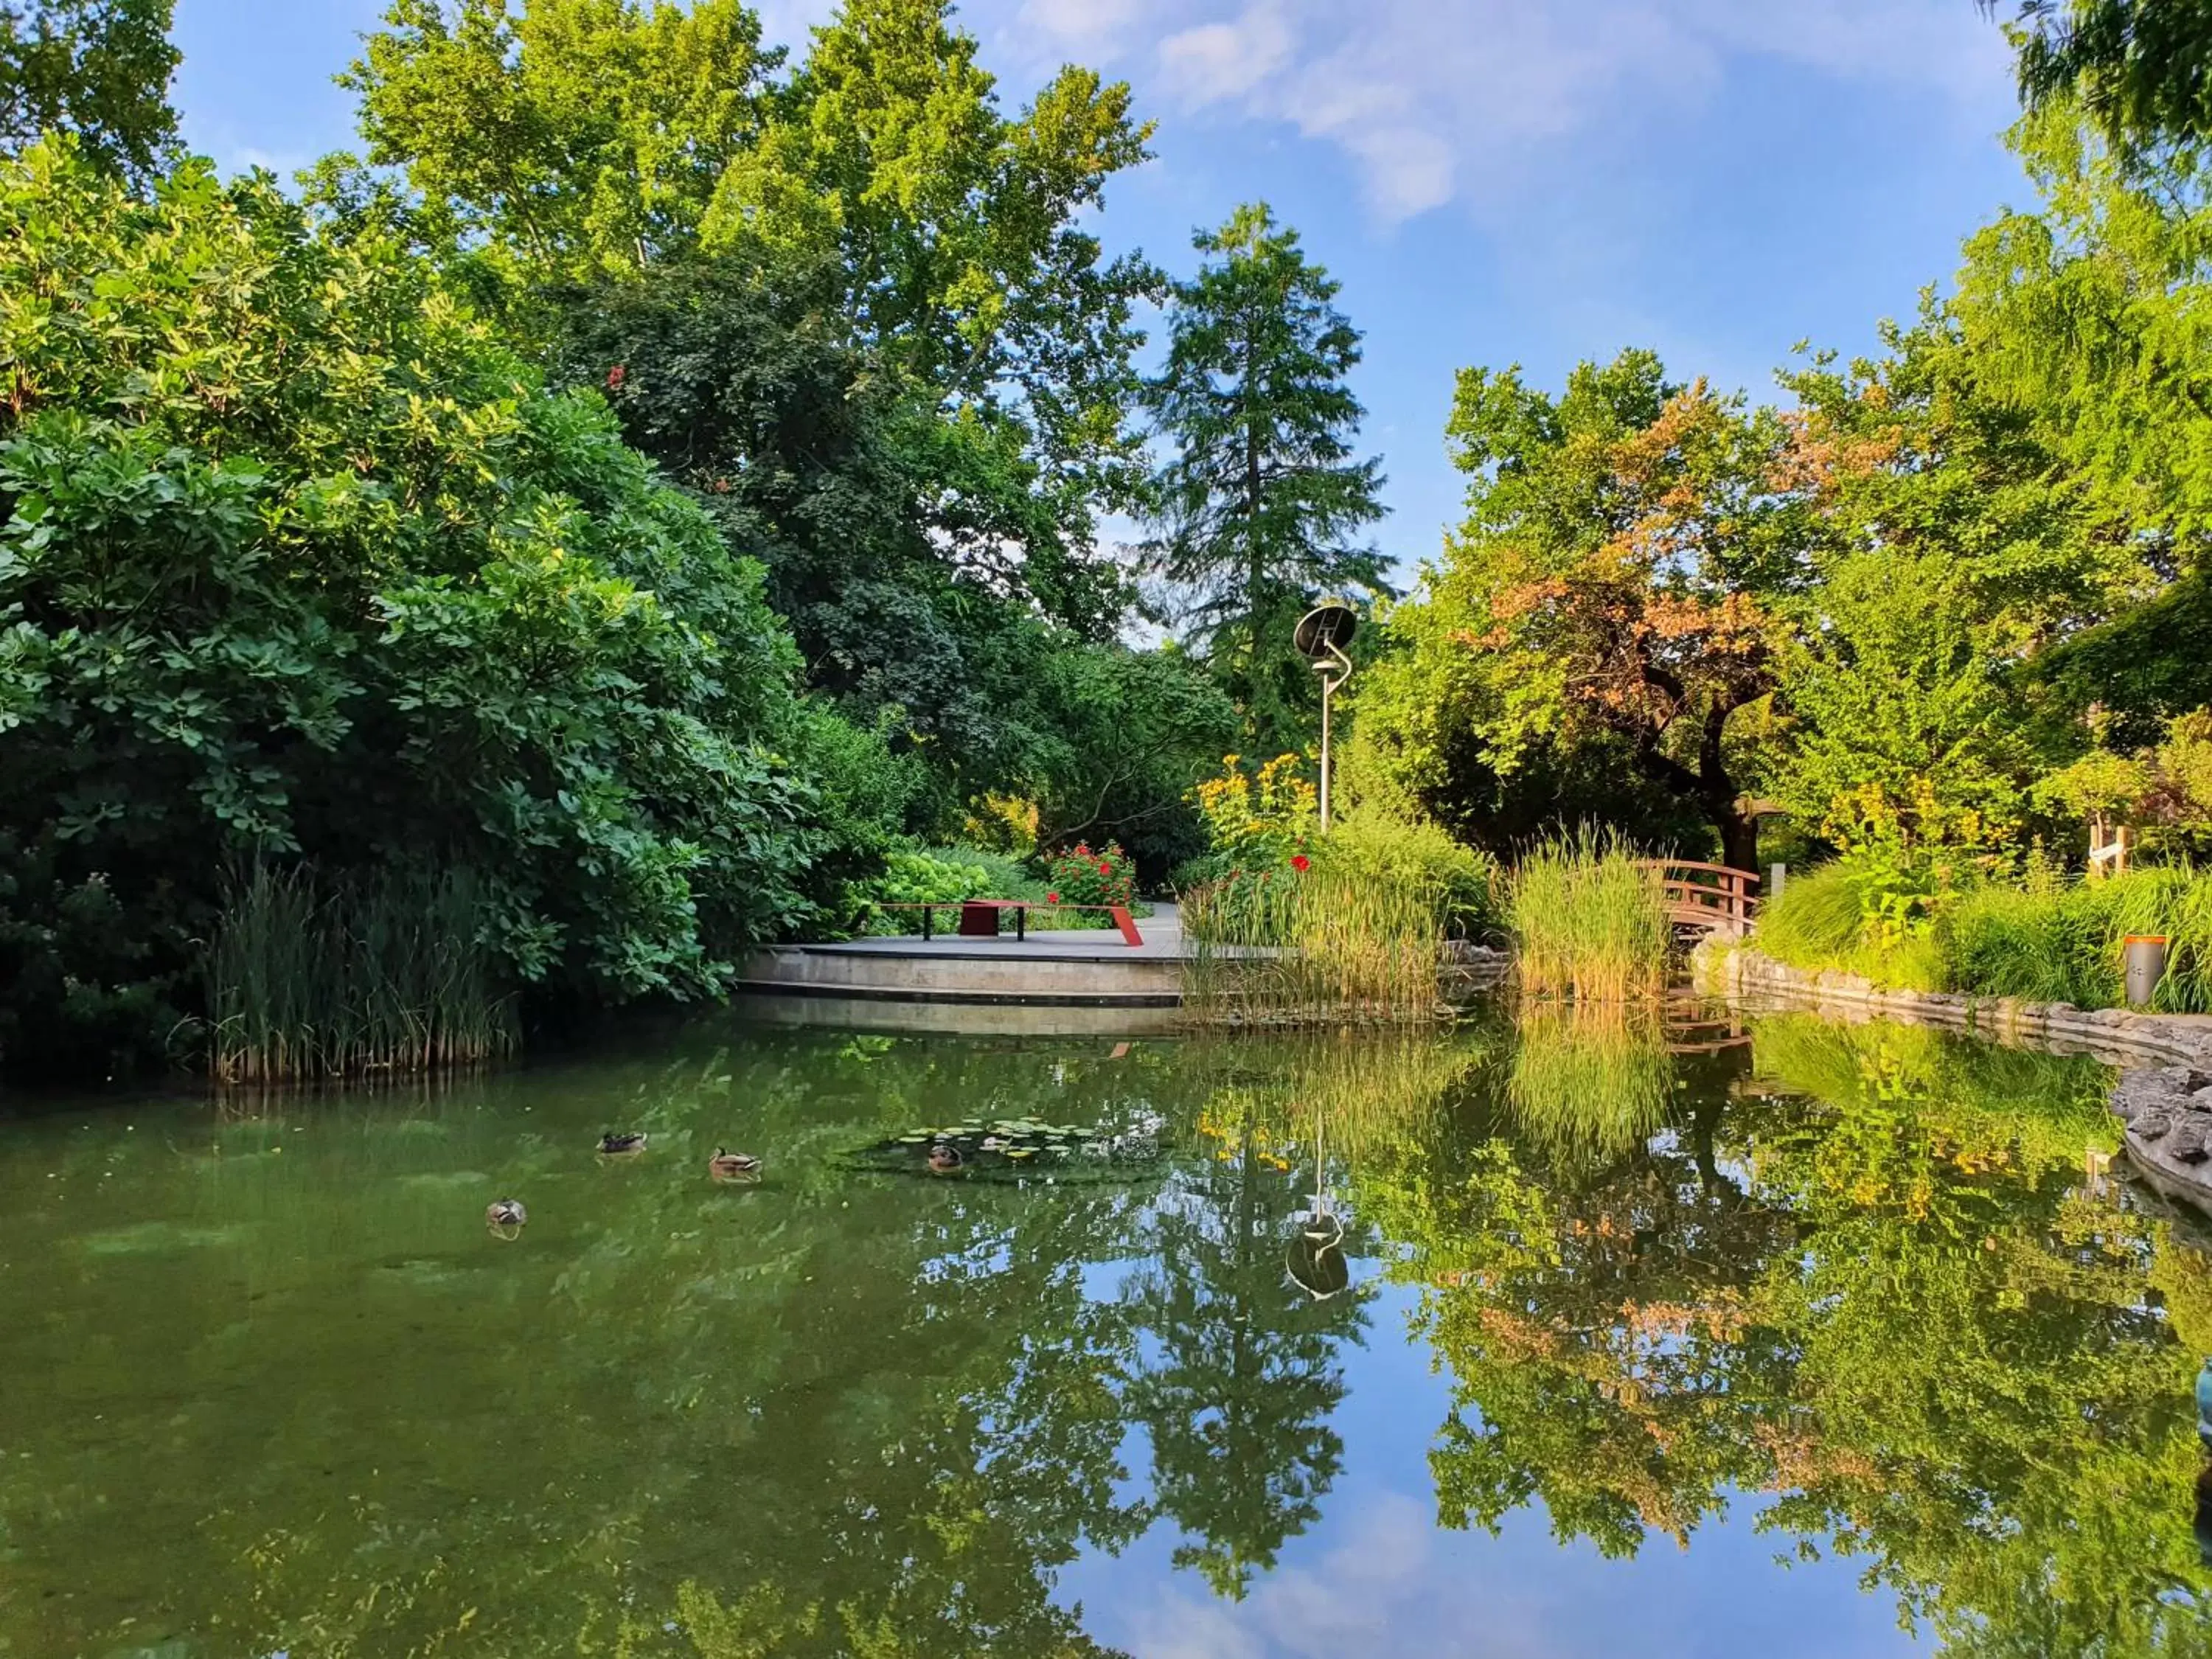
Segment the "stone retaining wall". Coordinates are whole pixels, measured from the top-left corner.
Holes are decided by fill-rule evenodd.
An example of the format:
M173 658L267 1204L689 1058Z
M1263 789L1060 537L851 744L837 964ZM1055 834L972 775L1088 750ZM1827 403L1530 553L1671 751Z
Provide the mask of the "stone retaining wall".
M2032 1041L2058 1052L2087 1053L2123 1069L2109 1103L2122 1121L2130 1158L2165 1190L2212 1208L2212 1017L2145 1013L2125 1010L2081 1010L2067 1004L1883 988L1858 975L1792 969L1745 945L1730 949L1701 948L1692 960L1698 988L1737 1001L1771 1001L1848 1018L1880 1018L1978 1032L2003 1041Z

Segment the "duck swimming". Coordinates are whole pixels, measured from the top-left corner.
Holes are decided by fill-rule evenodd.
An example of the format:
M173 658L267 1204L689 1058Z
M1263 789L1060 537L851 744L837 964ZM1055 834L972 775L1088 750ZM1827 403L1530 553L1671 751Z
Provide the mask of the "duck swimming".
M719 1182L738 1182L758 1181L763 1170L763 1160L756 1156L718 1148L708 1162L711 1177Z
M964 1157L957 1148L948 1144L940 1143L933 1146L927 1155L927 1165L933 1173L948 1174L958 1171L965 1165Z
M599 1151L604 1155L620 1155L641 1152L646 1146L647 1137L644 1132L605 1132L600 1139Z
M503 1199L489 1205L484 1215L488 1227L495 1232L506 1232L507 1229L518 1231L528 1221L526 1209L520 1200Z

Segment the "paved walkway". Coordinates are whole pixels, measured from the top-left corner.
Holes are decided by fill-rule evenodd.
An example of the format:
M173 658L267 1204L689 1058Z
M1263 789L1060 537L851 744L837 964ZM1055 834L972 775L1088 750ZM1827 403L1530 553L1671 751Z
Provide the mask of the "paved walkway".
M1173 904L1157 904L1153 916L1137 918L1136 925L1144 942L1139 947L1128 945L1116 929L1031 929L1024 939L1018 940L1010 927L995 940L939 933L926 942L919 934L869 938L800 947L810 952L951 958L969 957L1049 961L1085 961L1095 959L1182 959L1186 954L1182 928Z

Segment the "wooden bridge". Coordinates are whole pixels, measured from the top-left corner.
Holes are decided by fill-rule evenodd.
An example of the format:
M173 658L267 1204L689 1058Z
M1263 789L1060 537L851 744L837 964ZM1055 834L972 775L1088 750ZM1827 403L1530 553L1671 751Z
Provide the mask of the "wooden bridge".
M1741 938L1747 931L1758 908L1759 876L1723 866L1680 861L1649 860L1644 866L1659 875L1670 920L1676 927Z

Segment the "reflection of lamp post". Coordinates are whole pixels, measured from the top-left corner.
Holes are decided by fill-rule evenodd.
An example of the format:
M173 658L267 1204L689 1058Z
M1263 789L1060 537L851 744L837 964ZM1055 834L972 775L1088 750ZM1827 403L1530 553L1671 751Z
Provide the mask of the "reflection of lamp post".
M1296 1219L1297 1230L1286 1251L1286 1268L1291 1278L1316 1301L1325 1301L1343 1291L1349 1285L1348 1266L1342 1252L1343 1224L1330 1211L1326 1192L1325 1155L1322 1141L1323 1121L1317 1109L1315 1144L1316 1183L1313 1212Z
M1331 824L1331 702L1335 690L1351 677L1354 666L1342 647L1351 641L1358 627L1358 614L1346 605L1329 601L1316 607L1301 619L1294 634L1294 644L1312 663L1322 685L1322 733L1319 788L1320 830L1326 835Z

